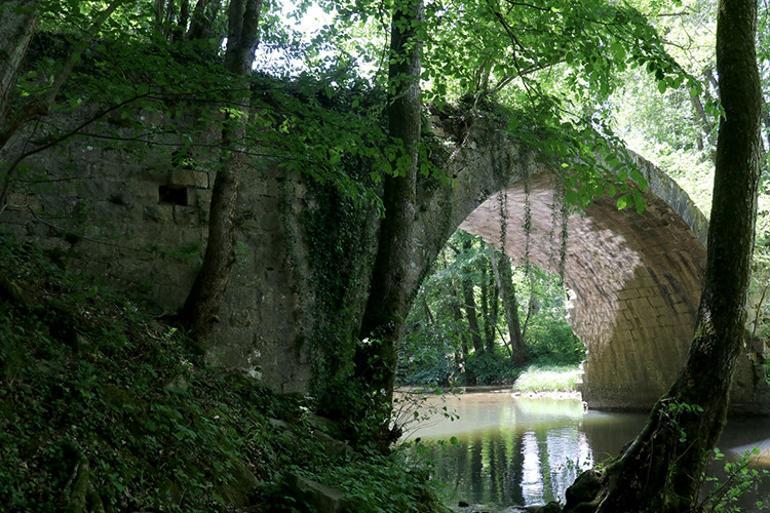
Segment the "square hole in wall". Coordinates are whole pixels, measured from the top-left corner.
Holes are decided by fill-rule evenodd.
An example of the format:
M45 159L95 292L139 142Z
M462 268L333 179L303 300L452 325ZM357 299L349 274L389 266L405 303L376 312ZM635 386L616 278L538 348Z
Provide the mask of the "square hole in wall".
M190 204L190 195L187 187L179 187L164 185L159 186L159 203L187 206Z

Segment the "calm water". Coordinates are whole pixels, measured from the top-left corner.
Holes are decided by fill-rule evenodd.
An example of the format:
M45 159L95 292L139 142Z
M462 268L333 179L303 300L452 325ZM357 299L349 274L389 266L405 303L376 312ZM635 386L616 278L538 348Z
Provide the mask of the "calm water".
M420 438L431 443L437 478L446 485L444 493L448 505L455 505L460 501L498 506L541 504L553 500L563 501L565 491L580 471L615 454L638 433L646 418L645 414L584 412L582 404L578 399L559 399L512 397L509 391L465 393L461 396L431 397L427 404L440 411L444 407L460 416L458 420L450 421L439 412L433 412L430 419L422 422L405 437L409 439ZM720 442L720 448L730 457L735 457L750 446L770 444L770 420L761 418L731 420ZM744 511L753 511L752 505L757 499L770 495L770 484L765 483L753 496L744 501Z

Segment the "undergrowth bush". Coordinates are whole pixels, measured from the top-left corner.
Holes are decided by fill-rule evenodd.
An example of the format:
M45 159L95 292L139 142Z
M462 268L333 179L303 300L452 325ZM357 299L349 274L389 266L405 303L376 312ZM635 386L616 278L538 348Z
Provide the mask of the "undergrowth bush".
M181 333L143 313L140 306L82 276L68 272L40 251L0 238L0 510L11 512L85 512L158 511L190 513L224 511L271 511L292 494L272 495L297 472L350 492L360 512L436 511L425 471L417 478L399 456L375 456L348 452L330 456L319 428L312 423L306 399L275 395L259 383L239 373L205 368L197 351ZM290 511L311 511L301 497L295 497Z
M519 369L514 367L507 355L502 354L502 350L494 353L483 352L479 354L473 353L470 355L466 364L466 372L470 372L476 379L477 385L487 385L510 384L515 380L519 373Z

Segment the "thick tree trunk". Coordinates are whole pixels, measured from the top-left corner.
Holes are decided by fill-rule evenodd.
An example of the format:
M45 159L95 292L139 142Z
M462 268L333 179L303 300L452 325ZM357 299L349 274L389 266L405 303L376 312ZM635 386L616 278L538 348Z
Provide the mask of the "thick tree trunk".
M421 124L419 23L422 17L422 0L402 0L396 2L392 16L388 80L389 84L388 131L393 141L400 145L399 157L394 164L398 174L384 177L384 214L378 237L378 248L373 269L369 296L362 324L362 336L373 341L357 355L357 376L366 387L376 392L384 404L391 404L395 377L397 345L411 301L409 287L413 250L413 231L416 197L416 182ZM387 426L389 419L382 419L383 426Z
M649 512L676 513L691 511L697 499L706 462L724 426L728 403L730 386L745 330L745 305L753 246L759 173L761 97L755 52L756 4L755 0L722 0L719 5L717 32L717 66L724 117L720 120L713 199L709 229L706 280L698 313L697 326L686 364L678 379L654 407L647 425L639 436L604 473L593 472L582 475L568 493L566 511L595 511L603 513ZM589 498L579 491L598 478L598 493Z
M512 277L512 271L510 258L503 252L497 252L497 260L493 268L500 292L504 308L509 334L509 343L511 350L511 360L514 366L520 366L525 364L528 360L527 350L524 342L518 309L518 304Z
M234 219L237 201L240 175L245 170L244 153L244 137L249 115L226 116L223 126L222 135L223 150L213 188L209 215L208 240L202 266L180 313L180 321L196 339L201 340L209 334L217 318L235 259L235 226ZM242 106L250 104L250 95L247 77L250 72L253 56L258 40L258 27L262 0L232 0L229 8L228 42L225 58L226 69L241 80L230 99L233 105Z
M9 111L9 106L16 83L19 70L26 54L27 49L35 28L36 15L38 0L12 0L3 2L0 6L0 129L8 124L7 118Z

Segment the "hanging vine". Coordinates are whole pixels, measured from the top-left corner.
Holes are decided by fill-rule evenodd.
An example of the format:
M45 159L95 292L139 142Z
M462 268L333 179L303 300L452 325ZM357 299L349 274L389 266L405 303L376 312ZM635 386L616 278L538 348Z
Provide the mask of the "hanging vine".
M560 197L559 186L555 185L552 191L551 206L551 215L548 246L549 250L548 256L550 269L553 270L556 266L555 247L556 227L560 222L560 214L561 210L558 206L560 202Z
M525 196L524 207L524 222L523 226L525 235L525 250L524 254L525 264L525 275L529 277L531 264L530 251L530 244L532 224L531 211L530 189L529 184L529 173L527 171L524 177L524 192Z
M563 286L564 283L567 248L568 228L568 219L569 215L567 202L566 199L566 188L563 179L558 180L558 187L560 196L561 228L561 236L559 268L559 276ZM555 211L555 204L554 206L554 213Z
M500 251L505 253L505 248L507 236L508 201L507 189L504 189L499 192L497 197L500 216Z

